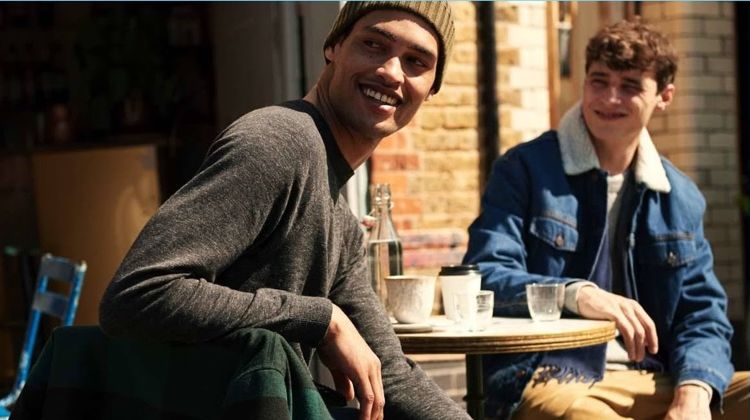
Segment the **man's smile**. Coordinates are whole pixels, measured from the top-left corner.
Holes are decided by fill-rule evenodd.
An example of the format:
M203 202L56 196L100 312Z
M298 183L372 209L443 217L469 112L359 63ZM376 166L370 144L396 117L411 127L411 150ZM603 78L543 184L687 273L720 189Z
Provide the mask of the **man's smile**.
M368 97L387 105L396 106L400 103L399 99L380 92L378 92L371 88L363 87L362 92Z
M627 113L619 111L612 111L608 112L604 111L594 110L594 112L597 116L598 117L605 120L615 120L621 118L627 117Z

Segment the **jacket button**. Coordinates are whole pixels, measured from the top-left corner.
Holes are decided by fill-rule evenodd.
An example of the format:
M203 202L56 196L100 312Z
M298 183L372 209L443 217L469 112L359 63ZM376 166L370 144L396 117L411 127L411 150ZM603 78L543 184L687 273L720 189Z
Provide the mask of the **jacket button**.
M668 252L668 253L666 262L670 265L673 266L677 264L677 254L674 252L672 251Z
M524 378L526 374L526 370L520 370L516 372L516 378L519 379L519 380Z
M562 234L558 234L555 238L554 242L557 247L561 247L565 244L565 240Z

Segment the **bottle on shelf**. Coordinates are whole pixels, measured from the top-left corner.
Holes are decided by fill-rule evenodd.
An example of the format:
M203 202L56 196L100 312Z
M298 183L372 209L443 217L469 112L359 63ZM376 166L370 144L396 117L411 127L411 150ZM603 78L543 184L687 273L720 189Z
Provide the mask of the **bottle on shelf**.
M370 280L373 288L383 304L386 305L387 293L385 282L385 277L389 275L398 275L403 274L402 246L391 217L391 210L393 206L391 198L390 188L389 184L376 184L371 187L372 210L370 214L373 223L367 243L368 261Z

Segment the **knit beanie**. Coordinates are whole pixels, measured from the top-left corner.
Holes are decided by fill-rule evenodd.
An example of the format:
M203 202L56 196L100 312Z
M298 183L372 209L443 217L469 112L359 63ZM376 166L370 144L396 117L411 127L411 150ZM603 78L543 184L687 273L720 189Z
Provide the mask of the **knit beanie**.
M364 15L374 10L391 9L401 10L415 14L428 22L439 36L439 51L436 69L436 76L432 89L436 94L440 88L446 64L446 59L449 55L452 47L455 31L451 8L447 1L349 1L341 8L325 42L324 49L337 44L348 34L354 24Z

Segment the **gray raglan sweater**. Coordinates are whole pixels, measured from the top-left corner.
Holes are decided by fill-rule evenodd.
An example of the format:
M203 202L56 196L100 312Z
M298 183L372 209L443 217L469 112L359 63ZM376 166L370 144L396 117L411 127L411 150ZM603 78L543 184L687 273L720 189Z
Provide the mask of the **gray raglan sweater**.
M282 334L304 358L324 338L330 320L333 302L342 308L380 359L386 396L386 415L392 418L453 419L467 417L417 366L405 358L385 314L368 281L361 230L339 191L353 172L341 154L325 121L311 104L300 100L251 112L230 125L213 144L198 174L166 201L141 232L116 273L100 304L100 323L105 332L114 336L199 343L218 338L237 329L250 326L265 328Z

